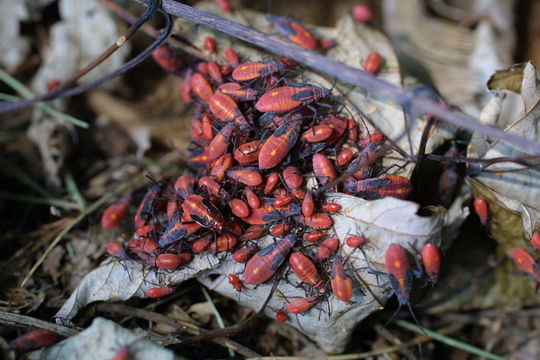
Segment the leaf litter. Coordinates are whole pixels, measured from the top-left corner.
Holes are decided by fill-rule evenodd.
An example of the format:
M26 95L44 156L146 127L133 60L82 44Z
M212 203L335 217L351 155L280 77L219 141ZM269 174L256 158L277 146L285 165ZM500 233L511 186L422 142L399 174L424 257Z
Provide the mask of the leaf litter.
M443 225L454 221L464 214L456 214L445 218L445 212L437 208L431 216L418 216L419 205L412 202L390 198L368 201L343 194L329 194L328 198L342 205L342 214L332 215L334 225L329 235L335 234L343 245L347 234L362 233L369 239L364 256L359 250L354 253L345 246L341 250L348 261L345 266L349 276L355 284L351 303L343 303L332 295L306 314L289 317L288 322L314 340L327 352L335 353L343 350L355 325L372 312L381 309L388 297L388 293L381 285L388 281L368 271L367 257L370 266L383 271L384 253L390 243L398 243L413 253L412 246L430 241L440 245ZM216 291L258 312L273 288L273 280L253 288L249 286L239 294L228 282L228 274L242 274L244 265L233 262L229 256L222 260L207 254L198 254L190 263L175 271L144 268L142 264L131 260L108 260L84 277L77 288L55 316L60 322L72 319L82 307L92 302L109 300L122 301L135 297L145 297L148 289L158 286L180 286L183 281L194 278ZM384 56L387 66L379 76L396 85L401 85L398 62L388 41L377 32L354 22L349 14L339 20L333 29L314 29L315 34L337 40L337 46L329 51L327 56L360 68L363 60L370 51L378 51ZM396 137L405 132L406 127L405 114L399 106L375 99L360 89L351 89L339 82L337 86L360 111L373 119L373 125L367 124L371 132L376 128L390 137ZM269 55L255 50L218 32L178 19L175 28L181 35L202 48L203 39L210 34L218 45L218 57L222 56L224 48L233 47L242 58L253 60L267 59ZM263 312L273 319L275 310L281 308L293 299L305 296L304 292L294 285L299 281L292 272L284 273ZM416 119L407 133L397 143L405 151L415 155L426 120ZM240 22L249 21L250 25L267 32L272 32L265 15L245 10L240 10L226 16ZM428 154L452 136L453 129L438 125L434 130L427 147ZM320 75L307 71L303 74L309 82L330 88L331 80L321 80ZM409 175L412 165L404 162L399 173ZM200 7L211 12L217 12L213 3L202 3ZM272 242L272 236L259 240L262 245ZM357 120L362 116L353 111L352 116ZM383 161L395 163L388 155Z

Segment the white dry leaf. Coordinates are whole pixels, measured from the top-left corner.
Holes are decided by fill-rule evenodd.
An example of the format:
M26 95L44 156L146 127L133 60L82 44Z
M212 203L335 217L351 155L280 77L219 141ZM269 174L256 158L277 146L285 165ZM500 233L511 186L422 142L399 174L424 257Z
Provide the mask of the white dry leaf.
M454 9L443 1L436 1L410 0L406 1L386 0L382 4L384 28L392 40L404 69L404 73L408 73L426 83L432 82L448 103L459 107L468 114L476 116L484 104L488 95L484 85L490 74L499 68L510 65L516 36L513 24L513 0L469 0L460 2ZM431 10L433 8L441 14L435 16ZM455 21L444 19L445 15ZM445 4L439 9L439 4Z
M538 171L528 169L523 165L507 162L493 164L477 174L473 173L473 178L479 182L486 189L492 192L497 199L508 209L521 214L524 230L531 237L535 224L539 221L540 203L540 175ZM498 126L504 127L508 133L521 136L532 141L540 142L540 130L539 126L540 114L539 100L540 96L540 87L536 70L530 62L524 66L520 95L512 91L498 90L506 96L502 102L499 117L494 111L490 121ZM494 143L476 134L472 139L468 151L467 157L486 159L501 157L516 157L534 155L522 151L514 146L498 142Z
M24 5L22 2L10 0L0 0L0 22L1 26L0 37L0 65L6 68L8 72L14 71L26 58L31 49L29 38L20 35L21 29L20 21L27 17L27 13Z
M58 4L61 20L53 25L50 30L50 37L48 46L44 48L42 65L32 81L32 89L37 93L43 93L47 91L47 81L55 79L61 81L65 80L96 58L111 45L116 42L117 38L122 34L122 30L115 21L110 11L96 0L60 0ZM79 80L79 83L87 83L117 69L125 62L125 58L129 53L129 44L125 44L101 64ZM110 86L114 83L109 82L103 86Z
M163 348L151 341L140 337L131 331L120 326L112 321L98 317L93 321L91 326L74 336L66 339L54 345L32 353L27 357L31 359L50 360L69 360L76 359L95 360L111 359L125 346L129 346L129 360L144 360L148 359L159 360L169 360L178 359L171 351Z
M113 300L122 301L134 297L145 297L148 289L158 286L178 286L187 279L195 278L210 288L258 312L273 288L273 279L255 287L244 284L243 292L239 293L228 283L228 274L235 273L242 279L245 264L233 262L230 254L221 261L211 254L197 254L191 262L175 271L156 270L147 268L133 260L119 261L108 261L87 275L56 315L59 322L65 322L73 318L81 308L92 302ZM342 207L340 214L332 216L334 224L327 234L337 237L343 245L348 234L364 234L369 240L365 252L371 266L384 271L384 254L390 243L398 243L412 252L411 245L415 243L419 247L430 239L439 245L444 214L441 210L428 217L416 216L419 206L412 202L390 198L368 201L344 194L330 194L329 200L339 203ZM343 350L355 326L368 315L382 307L390 295L384 288L377 285L388 281L384 276L375 276L368 271L366 262L361 252L357 251L350 256L351 249L344 245L340 251L345 258L350 257L345 267L354 285L354 294L350 304L338 300L334 295L330 295L317 306L303 315L288 314L288 323L297 328L319 344L325 351L335 353ZM263 313L273 318L275 310L286 306L292 299L305 297L305 292L294 284L300 283L299 279L289 270L286 280L282 278ZM258 240L261 248L273 241L272 236ZM370 283L370 291L364 287Z

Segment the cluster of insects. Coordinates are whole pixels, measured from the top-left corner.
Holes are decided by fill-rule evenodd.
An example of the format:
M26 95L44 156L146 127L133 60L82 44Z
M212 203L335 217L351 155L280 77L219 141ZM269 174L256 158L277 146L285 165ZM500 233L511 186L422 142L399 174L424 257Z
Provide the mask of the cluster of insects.
M171 47L162 46L153 55L160 65L170 72L183 75L185 80L180 89L183 101L193 105L188 164L194 175L182 174L174 181L155 181L138 206L134 219L135 236L126 243L109 242L107 253L120 259L135 258L149 266L165 269L175 269L191 261L194 254L204 253L222 257L231 256L237 263L246 263L243 274L228 275L231 286L240 292L247 285L256 285L266 282L288 264L305 289L306 297L292 301L287 306L288 312L297 314L306 312L323 298L333 295L340 301L349 302L353 295L353 284L346 270L349 259L340 255L340 241L332 234L333 216L342 210L340 205L325 199L326 188L369 200L379 199L389 196L405 200L413 189L410 181L403 176L386 174L379 161L370 161L385 140L380 132L361 131L356 121L341 114L343 107L329 89L298 81L300 77L297 62L283 57L275 61L241 61L232 47L224 51L226 62L199 62L186 70L181 68L182 61ZM414 272L410 267L405 249L393 243L386 251L386 274L400 304L408 304ZM123 220L132 201L132 195L128 193L104 212L101 223L104 228L114 227ZM440 252L434 244L427 244L421 253L428 280L433 283L437 281L440 264ZM291 41L303 43L311 34L301 24L286 18L271 17L271 22L279 29L296 32L298 36L287 35ZM344 246L360 248L369 240L360 235L350 235ZM173 287L155 287L147 292L148 297L159 297L174 292ZM257 240L267 235L274 236L274 243L261 247ZM217 50L213 38L207 38L204 45L211 54ZM372 56L378 63L368 65L366 69L375 74L379 66L381 56ZM286 313L281 309L276 311L277 320L287 321Z

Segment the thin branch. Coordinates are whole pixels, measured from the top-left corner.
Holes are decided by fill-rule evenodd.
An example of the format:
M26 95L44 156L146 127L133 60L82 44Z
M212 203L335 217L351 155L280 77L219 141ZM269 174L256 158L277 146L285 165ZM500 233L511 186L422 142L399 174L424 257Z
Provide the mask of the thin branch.
M169 36L172 30L172 21L171 16L160 11L166 17L166 26L159 37L147 48L141 53L126 63L116 70L87 84L82 85L67 91L64 91L66 87L61 85L49 92L30 99L11 103L0 102L0 113L14 111L34 104L40 101L46 101L59 98L65 98L80 94L92 89L112 79L125 73L137 65L145 59L150 56L155 49L163 44Z
M470 117L454 112L434 101L421 96L415 96L412 92L387 83L359 69L351 67L339 62L331 60L315 52L290 44L283 40L246 26L194 8L172 0L162 0L162 7L164 11L172 15L181 17L209 27L277 54L289 57L305 65L333 76L343 81L360 87L368 91L382 96L400 105L411 106L431 114L435 117L472 132L477 132L495 140L499 139L527 151L540 154L540 144L522 137L507 133L500 128L479 123ZM141 2L147 2L150 0L135 0Z
M198 58L205 61L211 61L211 58L206 54L197 48L193 46L183 43L171 37L167 38L167 43L172 46ZM136 22L137 18L129 12L109 0L99 0L103 5L107 7L123 20L132 24ZM144 24L141 29L143 31L148 35L154 38L159 37L160 33L155 28L148 24Z
M9 325L18 326L31 327L43 329L50 330L62 336L66 337L70 337L76 335L79 331L60 325L42 320L27 316L23 315L0 311L0 323Z

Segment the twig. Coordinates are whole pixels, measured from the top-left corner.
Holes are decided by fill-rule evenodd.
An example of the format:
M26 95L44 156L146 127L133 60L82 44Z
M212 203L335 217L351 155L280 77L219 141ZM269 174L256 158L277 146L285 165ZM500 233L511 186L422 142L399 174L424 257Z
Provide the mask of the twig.
M401 352L409 359L415 360L414 359L416 358L403 342L396 337L388 330L378 323L375 327L375 330L383 337L393 345L398 347Z
M172 20L169 14L164 14L166 21L166 25L160 36L148 47L142 52L116 70L87 84L82 85L70 90L64 91L65 86L61 85L49 92L35 97L31 99L19 101L15 103L0 103L0 113L14 111L34 104L39 101L46 101L58 98L66 98L83 93L100 85L112 79L125 73L148 57L158 47L168 38L172 30ZM149 0L153 2L157 0Z
M382 96L398 104L412 106L454 125L471 131L480 133L494 140L500 139L505 142L512 144L524 150L540 154L540 144L522 137L507 133L500 128L479 123L467 116L452 111L434 101L421 96L415 96L412 91L402 89L396 86L387 83L359 69L351 67L339 62L331 60L315 52L292 45L279 38L261 32L252 28L231 21L172 0L162 0L162 7L164 11L172 15L181 17L206 26L240 39L274 53L292 58L297 61L312 68L326 73L343 81L360 87L368 91ZM135 0L139 2L147 2L150 0Z
M202 60L207 61L211 61L210 57L205 54L205 53L194 47L181 42L171 37L167 38L167 43L176 48L181 50ZM103 5L107 7L111 10L117 15L124 20L132 24L136 22L137 18L127 11L122 8L116 4L108 0L99 0ZM160 33L154 28L148 24L144 24L141 29L147 34L155 38L159 37Z
M209 303L213 311L217 321L218 325L221 329L225 329L225 325L221 316L213 301L205 287L201 284L201 292L202 290L204 296ZM233 358L235 355L234 351L228 347L228 351L231 358Z
M445 344L468 352L488 359L497 360L504 360L505 358L481 349L471 345L446 336L434 331L423 329L426 335ZM416 333L421 333L422 330L417 327L416 325L403 320L395 319L392 321L397 325L408 330L412 331Z
M115 304L101 303L97 305L97 310L102 311L122 314L132 316L151 321L164 323L173 327L180 331L182 331L192 335L197 335L204 331L194 324L178 321L170 318L166 316L145 310L132 307L120 304ZM246 357L259 357L260 355L246 347L236 342L224 337L216 337L208 339L215 343L233 350ZM185 325L189 324L189 327Z
M65 337L70 337L76 335L79 331L60 325L31 317L23 315L15 314L7 312L0 311L0 323L10 325L30 327L45 329L53 331L58 334Z

